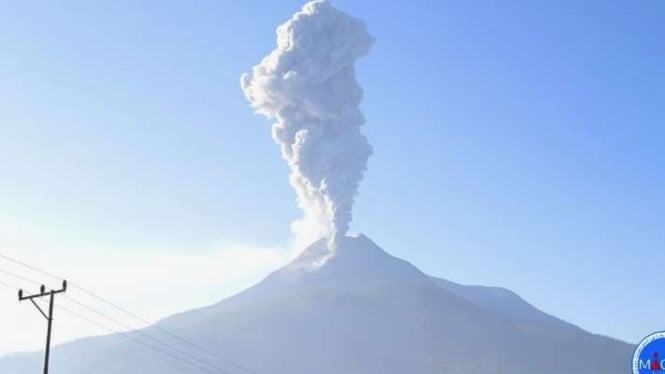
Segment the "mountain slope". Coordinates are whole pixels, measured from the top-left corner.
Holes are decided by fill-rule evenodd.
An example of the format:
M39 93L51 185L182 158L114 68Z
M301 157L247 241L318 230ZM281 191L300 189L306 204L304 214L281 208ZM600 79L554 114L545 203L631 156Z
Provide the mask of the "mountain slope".
M474 286L464 286L425 275L408 262L392 257L364 236L341 239L334 256L330 256L323 241L316 243L289 265L272 273L257 285L233 297L211 306L182 313L161 321L160 325L239 363L257 373L293 374L308 373L336 374L345 373L484 373L603 374L624 373L631 353L630 345L615 340L591 334L538 310L508 290ZM178 364L147 349L113 336L80 340L57 348L53 353L53 374L111 373L149 373L172 374L206 372ZM0 361L0 373L26 373L30 362L39 363L35 355L24 355ZM229 365L218 363L231 373L242 372Z
M461 285L441 278L431 277L431 280L437 285L459 296L472 303L481 307L503 315L512 319L518 322L531 322L556 327L561 327L576 328L576 326L539 310L524 300L514 292L507 289L498 287L474 286Z

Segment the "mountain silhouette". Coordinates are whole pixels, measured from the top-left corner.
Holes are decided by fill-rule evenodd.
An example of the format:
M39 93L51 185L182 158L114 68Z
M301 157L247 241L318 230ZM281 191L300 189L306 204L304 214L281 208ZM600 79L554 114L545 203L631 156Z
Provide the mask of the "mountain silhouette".
M426 275L408 262L391 256L364 235L340 238L333 254L324 241L315 242L291 263L275 271L253 287L213 305L176 314L142 331L146 334L158 334L158 327L175 333L219 356L230 359L257 374L357 374L366 373L396 374L400 373L447 374L624 374L628 368L633 347L621 341L593 334L539 310L508 289L494 287L466 286ZM170 374L215 372L242 373L240 369L227 362L215 361L204 353L181 345L182 349L215 365L206 371L192 367L116 335L81 339L58 346L52 352L51 371L55 374ZM40 370L41 354L32 353L13 355L0 360L0 374L23 374Z

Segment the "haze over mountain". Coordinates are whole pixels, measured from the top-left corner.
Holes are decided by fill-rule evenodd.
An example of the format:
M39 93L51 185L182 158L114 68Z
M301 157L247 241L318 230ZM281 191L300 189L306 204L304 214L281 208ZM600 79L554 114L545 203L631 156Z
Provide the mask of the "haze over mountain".
M540 311L509 290L493 287L465 286L426 275L409 263L391 256L365 236L340 238L333 256L324 240L314 243L290 264L273 272L257 285L214 305L181 313L160 321L158 327L174 332L220 356L232 360L255 373L291 374L320 373L432 373L465 374L484 373L600 374L625 373L632 350L631 345L609 338L596 335ZM79 340L56 347L52 354L52 374L112 373L137 374L170 374L217 372L240 373L244 371L228 363L219 362L214 365L225 370L198 369L139 345L118 334ZM0 360L0 372L4 374L20 374L39 371L42 357L39 353L14 355ZM191 347L179 345L180 349L208 361L214 361ZM144 329L141 334L159 336L156 326Z

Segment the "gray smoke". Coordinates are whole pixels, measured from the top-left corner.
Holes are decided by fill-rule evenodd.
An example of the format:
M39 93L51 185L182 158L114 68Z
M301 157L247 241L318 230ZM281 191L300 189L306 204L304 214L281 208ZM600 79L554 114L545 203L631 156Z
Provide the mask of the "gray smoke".
M358 107L364 94L355 77L354 62L368 52L373 42L362 21L339 10L326 0L316 0L308 3L288 21L277 28L277 47L247 74L241 76L241 85L247 99L257 112L277 121L272 127L273 138L280 145L282 156L290 166L290 181L296 191L299 205L304 212L304 217L292 226L301 245L323 237L332 239L347 232L352 218L352 206L372 148L360 130L365 121Z

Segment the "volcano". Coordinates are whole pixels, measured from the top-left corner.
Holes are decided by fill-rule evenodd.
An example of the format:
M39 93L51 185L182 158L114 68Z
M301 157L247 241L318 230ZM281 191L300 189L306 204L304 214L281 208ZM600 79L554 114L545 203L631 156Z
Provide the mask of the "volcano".
M593 334L539 310L509 290L495 287L467 286L426 275L408 262L391 256L364 235L340 238L332 254L324 241L315 242L290 264L273 272L255 286L214 305L177 314L143 330L144 334L152 334L159 328L171 331L217 355L230 359L255 373L288 374L399 374L408 373L439 374L523 374L528 373L557 374L623 374L627 370L632 351L632 345L613 339ZM56 347L52 353L51 369L53 374L148 374L172 374L216 372L197 369L116 335L79 339ZM16 354L0 360L0 374L16 374L40 372L41 354ZM217 362L218 372L239 373L244 372L228 362ZM197 351L190 351L194 355L213 360Z

